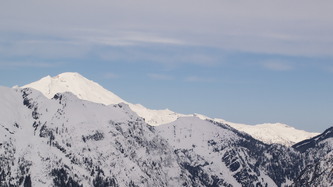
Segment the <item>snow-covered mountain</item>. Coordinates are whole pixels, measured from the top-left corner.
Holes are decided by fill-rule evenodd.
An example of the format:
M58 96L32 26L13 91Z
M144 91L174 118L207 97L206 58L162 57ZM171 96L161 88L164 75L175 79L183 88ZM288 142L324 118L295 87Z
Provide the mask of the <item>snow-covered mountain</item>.
M48 98L51 98L57 93L71 92L79 98L85 100L102 104L109 105L121 103L125 103L129 105L129 107L141 117L145 118L146 122L153 126L168 123L175 121L178 117L187 116L185 115L176 113L167 109L163 110L152 110L145 107L139 104L133 104L125 101L118 96L104 88L95 82L88 79L77 73L67 72L58 75L54 77L47 76L35 82L22 86L22 88L33 88L40 91L42 93Z
M158 136L152 127L147 124L124 104L111 105L107 106L81 100L71 93L57 94L51 99L47 99L40 92L30 89L12 89L0 87L0 94L1 111L0 126L0 186L127 186L178 186L183 183L190 183L189 173L179 164L172 148L166 141Z
M173 122L155 127L149 125L125 104L106 105L79 99L73 94L68 92L55 94L51 99L46 98L41 92L30 88L10 88L0 87L0 186L304 186L304 181L313 181L310 177L317 173L315 162L320 162L321 171L328 171L312 184L318 186L333 185L331 181L325 178L332 176L329 172L332 149L331 138L317 138L317 143L304 151L291 147L275 144L269 145L257 140L245 133L239 131L226 124L207 119L203 120L193 116L179 118Z
M122 102L128 104L131 109L141 117L143 117L147 123L153 126L170 123L176 121L178 118L183 117L196 116L202 119L208 119L227 124L239 130L247 133L257 139L269 144L273 143L277 143L289 146L305 139L318 135L320 133L312 133L301 130L299 130L284 124L262 124L254 126L229 122L222 119L214 119L198 114L194 114L188 115L176 113L167 109L163 110L155 110L149 109L139 104L128 103L113 93L107 90L98 84L90 80L89 80L77 73L63 73L54 77L47 76L38 81L32 83L22 87L25 88L29 87L40 91L48 98L52 98L57 93L71 92L79 98L85 100L108 105L113 104L117 104Z
M232 127L236 129L249 134L253 137L268 144L274 144L272 143L282 144L287 146L291 146L299 142L313 137L319 135L319 133L317 133L307 132L303 130L296 129L293 127L280 123L269 123L253 125L248 125L229 122L225 122L224 120L218 119L213 119L215 120L224 123L226 123Z
M175 149L177 154L184 165L189 168L200 174L197 178L204 177L209 173L214 173L214 177L221 181L220 186L276 186L289 180L285 174L280 174L284 177L275 181L271 178L269 170L265 167L256 167L263 164L257 159L264 156L263 152L268 146L256 140L244 133L239 132L225 124L218 123L213 121L202 120L196 117L183 117L169 124L158 126L156 128L160 135L166 139Z
M215 118L210 118L206 116L199 114L193 114L203 120L207 119L215 121L221 123L227 124L232 127L238 130L246 133L250 135L256 139L261 141L267 144L280 144L288 146L291 146L299 142L313 137L319 135L319 133L305 132L307 131L296 129L288 125L280 123L268 123L253 125L249 125L231 122L227 121L223 119Z

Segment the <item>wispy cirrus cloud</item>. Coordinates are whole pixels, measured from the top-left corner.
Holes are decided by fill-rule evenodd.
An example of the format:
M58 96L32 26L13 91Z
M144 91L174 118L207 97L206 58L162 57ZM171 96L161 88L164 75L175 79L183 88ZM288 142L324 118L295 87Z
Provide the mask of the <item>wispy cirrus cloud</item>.
M153 73L149 73L147 76L152 79L157 80L174 80L174 77L170 75L163 74Z
M36 38L30 39L30 37L37 37L33 36L21 34L23 38L18 38L13 36L8 41L0 43L0 57L8 57L12 58L13 57L17 58L22 57L26 57L38 59L39 58L48 58L52 59L57 58L79 58L84 56L91 48L91 47L79 41L71 39L65 38ZM1 32L0 36L2 36Z
M119 75L118 75L114 73L108 72L109 73L105 73L103 76L103 78L108 79L114 79L119 78Z
M127 1L101 1L95 2L74 0L70 2L61 0L55 2L51 1L34 0L27 2L23 2L21 7L9 1L3 2L0 8L0 31L15 32L26 34L57 36L82 43L75 47L95 45L115 46L150 45L179 45L206 46L229 50L271 54L310 56L332 56L333 44L333 22L332 1L324 0L318 3L308 0L302 0L291 1L283 0L278 2L261 0L251 2L215 0L205 3L199 0L186 1L153 1L144 0L139 2ZM62 46L72 45L63 43ZM187 8L190 3L192 8ZM294 9L301 5L301 8ZM63 6L65 2L67 6Z
M5 69L12 68L16 69L14 68L51 68L60 66L64 64L63 62L42 62L24 61L0 61L0 68Z
M218 53L209 51L205 48L194 47L184 46L153 46L155 47L146 46L142 47L134 46L118 47L103 48L102 50L96 51L96 56L106 61L113 62L120 62L143 63L150 63L165 66L162 68L172 69L176 67L185 66L214 67L219 64L224 63L223 55Z
M85 42L97 45L116 46L132 46L151 45L155 44L164 45L162 44L169 45L186 45L185 41L180 40L180 39L163 36L160 35L155 33L151 33L134 31L112 32L107 32L107 30L103 31L99 31L93 32L90 31L88 35L82 32L82 36L78 36L77 35L76 40L83 42Z
M187 82L202 82L204 83L213 82L216 80L213 78L207 77L193 76L189 76L185 78L184 81Z
M276 61L268 61L263 63L263 67L266 69L276 71L289 71L293 69L294 68L290 62Z
M333 73L333 66L329 67L328 67L325 69L329 72Z

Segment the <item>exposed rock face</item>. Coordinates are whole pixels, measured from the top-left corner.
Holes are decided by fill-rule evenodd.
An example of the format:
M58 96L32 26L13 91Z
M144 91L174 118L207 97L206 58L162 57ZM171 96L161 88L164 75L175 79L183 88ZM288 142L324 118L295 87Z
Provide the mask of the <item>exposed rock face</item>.
M323 133L311 139L300 142L294 145L293 148L301 152L306 156L305 160L308 164L297 179L293 182L295 186L333 186L333 131L333 127L331 127L323 132Z
M18 186L26 183L35 186L129 186L133 185L148 186L172 186L191 181L187 176L188 172L179 164L172 148L166 141L158 136L152 127L147 124L124 104L109 106L102 105L80 100L70 93L58 94L51 100L47 99L39 93L30 89L16 90L2 89L1 94L12 94L15 100L0 101L5 105L17 105L17 114L6 121L1 121L0 176L0 186ZM10 112L4 115L11 115Z

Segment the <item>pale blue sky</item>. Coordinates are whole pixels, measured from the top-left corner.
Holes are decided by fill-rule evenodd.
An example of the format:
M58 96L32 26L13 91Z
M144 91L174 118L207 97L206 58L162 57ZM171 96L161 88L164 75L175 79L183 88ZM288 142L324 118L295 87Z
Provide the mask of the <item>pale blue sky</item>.
M158 109L168 108L179 113L199 113L235 122L254 124L268 122L281 122L304 130L320 132L333 125L333 33L333 1L286 0L278 1L257 0L253 1L227 1L219 0L205 1L201 0L167 1L158 0L154 1L108 1L104 0L90 1L86 0L54 1L33 0L28 2L2 1L0 8L0 84L5 86L22 85L35 81L47 75L53 76L68 71L77 72L97 82L129 102L140 103L149 108Z

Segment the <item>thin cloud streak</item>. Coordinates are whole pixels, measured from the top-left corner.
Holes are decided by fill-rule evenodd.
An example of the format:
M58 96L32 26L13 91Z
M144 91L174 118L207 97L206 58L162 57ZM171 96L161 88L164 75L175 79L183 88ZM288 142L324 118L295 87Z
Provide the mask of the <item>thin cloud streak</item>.
M111 45L151 45L158 44L200 46L214 47L229 50L247 52L302 56L332 56L333 44L333 13L331 9L333 2L324 0L319 3L307 0L288 1L284 0L276 2L260 0L253 2L213 0L208 3L200 0L186 1L156 1L152 2L145 0L139 2L129 1L99 1L95 2L74 0L70 2L66 1L66 6L63 6L65 1L50 2L36 0L25 2L20 7L11 2L3 2L0 11L0 31L27 33L38 35L60 36L69 40L78 40L89 46L94 44ZM191 8L187 7L191 3Z
M189 66L214 67L219 64L224 63L223 55L214 53L213 52L205 51L207 49L200 49L191 47L183 46L172 46L174 47L166 46L156 46L152 47L148 46L143 47L123 46L122 47L118 46L118 47L103 48L103 50L96 51L96 56L106 61L113 62L119 62L142 63L147 63L160 64L164 66L164 68L171 69L181 66Z
M86 37L77 38L79 41L102 45L113 46L138 46L148 44L158 44L177 45L186 45L184 44L186 43L176 39L160 37L159 36L139 35L116 36L109 36L101 37L96 35L96 36L89 37L85 36Z
M148 74L148 77L154 80L174 80L174 77L170 76L171 75L159 74L155 73L152 73Z
M103 78L108 79L114 79L119 78L119 75L118 75L114 73L108 72L110 73L105 73L103 76Z
M200 83L198 82L205 83L214 82L215 80L215 79L207 77L191 76L187 77L183 80L186 82L193 82Z
M333 73L333 65L332 67L329 67L325 70L327 70L331 73Z
M25 56L23 57L44 58L52 58L73 57L81 57L85 55L91 48L91 47L77 41L63 39L59 40L55 39L13 39L13 38L5 43L0 44L0 56L5 57L18 57Z
M290 64L292 63L284 62L273 61L269 61L264 63L263 64L264 68L269 69L267 70L280 71L288 71L293 69L293 68Z
M0 68L52 68L60 66L64 64L65 63L59 62L38 62L20 61L21 62L15 61L0 61Z

